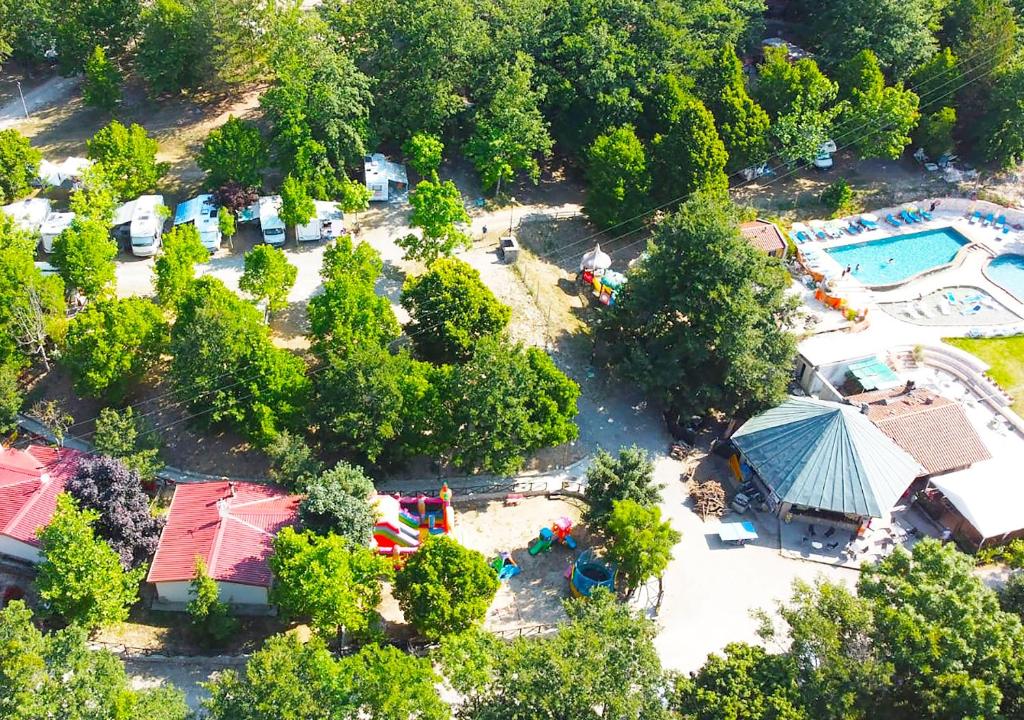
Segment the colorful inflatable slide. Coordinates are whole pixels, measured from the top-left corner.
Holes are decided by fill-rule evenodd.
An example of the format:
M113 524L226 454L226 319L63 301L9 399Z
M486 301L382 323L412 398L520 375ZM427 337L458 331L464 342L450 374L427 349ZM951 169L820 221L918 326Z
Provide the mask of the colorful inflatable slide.
M422 495L415 497L398 497L390 495L376 495L375 502L378 514L378 521L374 527L373 538L379 553L389 555L402 555L415 552L430 534L449 534L454 524L454 512L451 506L451 491L445 483L437 497L429 497Z

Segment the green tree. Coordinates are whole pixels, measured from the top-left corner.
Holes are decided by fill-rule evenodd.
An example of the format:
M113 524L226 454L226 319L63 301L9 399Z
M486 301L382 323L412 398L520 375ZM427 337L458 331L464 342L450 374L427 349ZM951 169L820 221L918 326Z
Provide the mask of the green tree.
M269 54L275 80L260 101L271 121L279 163L284 171L294 173L309 183L314 172L334 176L346 166L356 166L366 152L369 110L372 101L368 78L356 68L349 53L340 51L330 31L319 16L294 7L275 15L274 32L278 38Z
M152 94L174 93L199 86L207 79L212 71L213 34L210 27L213 21L213 6L206 0L195 0L186 3L179 0L156 0L151 4L146 6L141 17L142 32L138 43L137 62L140 73L146 81Z
M858 594L874 608L874 646L880 661L893 670L884 701L895 712L935 718L1017 716L1024 711L1024 631L1018 618L1000 610L996 593L974 576L972 560L954 547L927 538L916 544L911 553L899 548L878 564L866 566L857 585Z
M499 586L497 577L481 553L464 547L452 538L445 536L430 536L395 575L394 594L406 619L412 623L420 633L429 638L439 638L445 635L464 631L483 620Z
M138 599L138 587L145 573L145 567L126 572L122 567L119 556L106 542L95 535L92 527L100 514L91 510L81 510L69 495L62 493L57 498L56 510L49 524L39 532L40 549L43 560L39 567L36 583L40 596L51 613L90 630L127 619L129 609Z
M97 45L93 50L85 64L85 77L82 87L83 99L85 104L110 112L120 103L122 76L116 65L108 59L102 47Z
M264 77L267 73L267 55L273 43L267 41L272 35L272 25L278 5L270 0L221 0L213 4L213 15L211 25L208 31L212 31L213 45L213 55L216 59L216 71L221 81L230 84L237 84Z
M326 360L326 365L316 378L316 395L313 411L324 446L334 451L343 451L375 463L395 462L438 450L439 418L441 414L438 377L446 377L446 370L412 359L406 350L393 355L386 348L370 345L356 345L342 352L332 352Z
M169 330L159 308L147 298L132 297L123 299L103 298L91 303L69 322L61 360L71 373L77 393L93 397L106 397L116 401L122 399L128 390L158 361L168 344Z
M979 120L981 141L980 150L982 157L988 161L998 163L1004 167L1013 167L1024 157L1024 115L1019 110L1024 100L1024 62L1015 62L997 72L992 96L1004 99L1000 102L987 104L984 116Z
M66 0L53 8L52 44L58 51L58 61L61 72L69 76L81 71L85 66L90 54L97 45L113 52L122 50L130 45L137 31L141 10L140 0Z
M495 187L495 194L500 192L502 181L511 182L517 172L525 171L534 183L538 183L540 170L536 156L549 156L553 145L546 123L538 107L544 92L543 88L537 89L533 77L533 60L527 55L519 52L514 63L496 70L495 76L503 79L489 102L474 115L474 131L466 146L466 152L480 173L484 188Z
M151 481L164 466L159 456L161 442L156 433L143 415L136 415L132 407L128 406L123 411L112 408L103 408L97 418L92 441L96 450L104 455L118 459L128 468L136 472L143 481Z
M729 718L743 718L747 720L810 720L797 686L795 669L790 656L771 654L761 647L738 643L726 645L723 654L711 654L702 668L691 677L679 676L675 678L669 697L669 707L683 718L697 720L725 720Z
M212 130L208 135L196 160L197 164L207 173L207 184L211 187L219 187L229 182L236 182L244 186L259 186L262 182L262 173L269 161L269 151L266 143L255 125L230 115L228 119L221 127Z
M916 68L910 76L909 85L919 95L922 112L933 112L944 104L955 104L955 98L949 98L947 94L962 83L958 60L950 48L943 48L937 52Z
M521 467L526 455L540 448L560 445L578 437L578 429L574 422L579 386L557 369L548 355L538 348L525 349L494 337L480 339L472 358L465 363L454 367L452 372L442 380L439 392L447 409L439 422L446 424L437 441L445 447L445 453L457 467L470 471L477 470L500 474L513 473Z
M38 357L49 370L49 348L52 339L61 337L66 326L63 280L56 276L43 276L34 263L37 241L35 236L17 227L12 218L0 211L0 363L20 368L29 357Z
M120 658L110 651L89 649L87 631L75 625L45 635L33 623L32 614L21 600L13 600L0 613L0 694L0 717L15 719L60 718L68 720L188 720L192 717L183 693L167 685L147 690L135 690Z
M584 497L587 504L586 521L599 528L605 528L615 502L629 499L643 506L657 505L661 500L661 487L654 482L654 468L652 460L644 450L635 446L620 448L617 458L603 449L599 449L587 470Z
M285 225L296 228L309 222L315 215L316 211L314 202L303 182L293 175L288 175L281 186L281 205L280 216Z
M220 207L217 214L218 220L218 228L222 237L227 239L230 245L233 237L236 233L236 219L234 213L226 207Z
M30 141L14 129L0 130L0 202L5 204L10 203L26 195L30 189L30 181L37 176L40 161L42 157L41 153L30 145Z
M999 592L999 598L1000 604L1003 610L1009 613L1016 613L1024 623L1024 572L1017 570L1008 579L1004 586Z
M909 0L905 2L890 0L835 0L816 6L809 15L815 35L819 42L822 56L827 65L833 66L865 49L872 51L890 75L899 79L907 76L910 71L935 52L936 42L933 32L946 3L929 0Z
M88 298L96 299L110 290L116 279L115 259L118 253L117 246L110 236L108 225L102 218L76 217L69 228L65 229L53 242L52 262L59 272L67 290L77 289Z
M265 449L266 454L271 458L272 464L270 472L271 479L296 491L302 491L324 471L324 465L316 456L301 436L283 430L275 436Z
M481 280L478 271L463 261L452 258L440 258L433 263L425 274L406 280L402 292L401 302L412 318L405 331L412 339L418 355L423 359L434 363L459 362L469 359L479 338L500 333L507 327L511 313L510 308L501 303Z
M678 415L704 414L713 408L729 415L750 416L776 404L784 397L794 350L794 338L785 330L795 304L785 293L790 281L782 266L754 248L738 233L735 209L726 199L697 195L661 223L656 232L654 249L642 263L634 267L614 306L599 319L600 336L606 339L611 364Z
M221 645L237 632L239 624L237 619L229 615L229 608L227 604L219 600L218 584L209 575L203 558L197 556L195 564L195 576L189 584L190 599L186 607L193 629L205 644L212 646Z
M765 48L763 62L758 68L757 98L773 120L772 135L781 148L782 156L790 161L814 159L822 143L829 139L835 120L844 107L836 102L838 86L824 75L812 59L805 58L790 64L785 48Z
M18 428L17 417L21 411L24 400L20 385L20 367L11 360L0 362L0 433L8 434Z
M645 149L632 126L622 126L599 136L587 152L586 178L587 182L587 197L584 209L590 219L601 227L611 227L621 225L631 225L653 204L648 198L650 179Z
M429 265L439 257L452 255L459 248L470 248L472 241L458 226L470 222L461 194L452 181L440 181L436 176L431 180L422 180L410 194L409 201L413 208L409 224L422 230L422 237L412 234L396 240L396 244L404 250L406 259L417 260Z
M667 720L669 716L664 707L665 678L653 642L656 630L652 623L614 600L610 593L600 589L589 598L569 601L565 605L569 619L551 636L541 640L525 638L488 647L486 652L498 655L492 669L475 674L487 677L481 688L461 709L460 716L469 720L527 720L538 717L579 718L643 718L647 720ZM453 677L462 671L462 667L445 667L446 675ZM463 635L468 644L473 636Z
M158 163L155 156L159 148L157 141L149 137L143 127L137 124L126 127L115 119L87 142L87 155L90 160L100 163L115 195L122 198L134 198L154 189L158 181L166 174L168 167L166 163Z
M375 292L374 286L383 268L383 263L378 252L364 241L354 246L351 237L345 235L329 246L325 251L321 274L323 278L323 291L311 299L307 307L314 349L321 355L328 351L345 352L362 344L382 346L395 340L400 335L400 327L388 300Z
M901 83L887 88L877 59L870 50L863 50L839 67L843 98L846 102L841 116L844 128L855 128L855 136L850 145L862 158L875 157L897 159L910 141L909 133L916 127L919 116L917 94L903 88Z
M652 144L652 169L655 196L664 201L686 196L698 191L725 192L728 188L728 179L724 171L728 158L725 148L717 132L713 116L699 100L692 96L685 96L671 111L668 124L663 133L655 135Z
M377 624L376 609L381 600L381 582L388 576L391 566L385 558L367 547L354 545L339 535L320 536L310 531L298 532L288 526L279 532L274 541L274 554L268 560L275 579L269 598L288 616L309 618L312 629L329 639L340 630L358 637L367 636Z
M922 148L928 158L938 158L942 155L953 151L955 144L953 135L957 124L957 115L955 109L951 107L945 106L930 114L923 115L913 136L915 146Z
M358 0L354 2L327 2L324 14L352 53L362 71L375 79L374 100L370 123L382 139L402 142L417 132L437 134L465 107L464 90L487 37L485 26L473 3L468 0Z
M443 143L437 136L422 132L416 132L402 145L402 150L407 158L410 165L421 177L427 177L439 170L444 149Z
M652 577L660 579L672 558L672 549L681 539L680 533L673 529L669 521L662 521L660 509L655 505L642 505L630 499L615 501L606 524L609 537L608 558L617 565L618 576L623 583L626 597L631 597L639 587Z
M266 302L267 314L279 311L286 307L288 294L294 285L297 275L297 268L288 262L286 256L280 249L265 245L258 245L244 255L244 270L239 282L240 289L254 298L257 303Z
M722 45L717 51L710 55L708 65L699 72L696 89L707 108L713 114L718 131L728 156L727 171L733 173L765 162L769 154L769 136L770 120L767 114L748 94L742 64L731 45Z
M298 427L304 412L310 387L303 359L274 346L259 312L216 279L207 276L193 281L179 303L177 319L171 331L171 353L174 358L170 370L170 377L179 397L203 425L229 424L259 445L267 445L283 429Z
M390 647L367 645L354 655L335 658L322 638L314 636L304 643L289 634L272 636L246 665L243 673L230 669L220 673L207 686L212 696L203 703L209 720L332 720L355 717L377 720L414 717L418 720L448 720L451 711L438 695L439 678L434 674L429 661Z
M368 208L372 193L361 181L349 179L347 176L341 179L338 190L338 199L344 213L356 213L364 211Z
M161 251L155 262L155 286L158 302L167 310L174 310L187 291L195 277L195 264L209 262L209 253L201 241L198 230L191 224L176 226L163 236Z
M357 466L341 461L334 467L309 482L306 486L306 496L300 505L299 511L304 527L318 533L334 533L345 538L354 545L367 545L376 519L376 511L370 501L375 491L372 480Z
M17 3L6 0L0 3L0 27L4 28L3 34L10 48L11 57L28 66L37 66L47 60L46 52L52 48L55 7L47 0L27 0Z

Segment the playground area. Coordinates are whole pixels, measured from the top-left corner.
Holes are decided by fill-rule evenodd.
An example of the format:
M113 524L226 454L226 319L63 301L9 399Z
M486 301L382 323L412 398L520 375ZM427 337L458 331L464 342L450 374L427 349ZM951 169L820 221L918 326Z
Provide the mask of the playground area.
M485 626L488 630L500 632L556 623L564 619L561 601L571 596L566 571L581 552L593 546L593 539L580 519L584 506L581 500L559 498L532 497L519 499L517 506L507 506L500 500L477 504L458 506L454 536L468 547L478 550L491 560L503 552L509 553L520 571L503 581L486 619ZM555 538L548 548L531 555L529 549L538 543L541 528L550 528L563 517L572 522L571 535L577 546L575 551Z

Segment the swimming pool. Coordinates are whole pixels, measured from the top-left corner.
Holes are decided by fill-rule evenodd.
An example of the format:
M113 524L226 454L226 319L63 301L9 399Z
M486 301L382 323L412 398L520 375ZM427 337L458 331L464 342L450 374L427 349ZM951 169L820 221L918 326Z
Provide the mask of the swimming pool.
M854 277L869 286L880 286L895 285L923 272L949 264L960 249L970 241L950 226L911 234L886 238L827 249L826 252L844 268L849 266Z
M991 260L986 269L986 273L991 280L1009 292L1022 302L1024 302L1024 255L1014 254L1003 254Z

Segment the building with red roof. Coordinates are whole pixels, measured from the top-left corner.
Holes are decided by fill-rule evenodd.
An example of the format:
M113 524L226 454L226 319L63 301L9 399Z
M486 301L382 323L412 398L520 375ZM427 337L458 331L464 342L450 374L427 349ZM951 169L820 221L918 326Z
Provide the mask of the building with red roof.
M787 246L784 236L778 226L769 221L758 219L740 225L740 232L754 247L774 257L785 258Z
M66 481L75 473L80 456L77 451L30 444L25 450L0 447L0 554L34 563L42 561L36 532L49 523L55 510L57 495L63 491Z
M147 580L154 585L157 594L156 603L166 609L182 609L189 600L189 585L195 575L196 557L203 559L209 575L218 583L220 600L242 607L267 607L272 575L267 561L272 552L272 542L280 529L297 521L300 496L292 495L276 486L253 483L220 481L177 485L168 516Z

